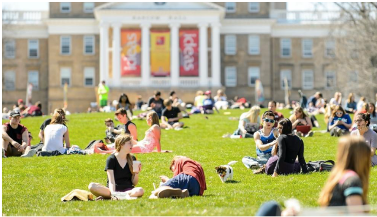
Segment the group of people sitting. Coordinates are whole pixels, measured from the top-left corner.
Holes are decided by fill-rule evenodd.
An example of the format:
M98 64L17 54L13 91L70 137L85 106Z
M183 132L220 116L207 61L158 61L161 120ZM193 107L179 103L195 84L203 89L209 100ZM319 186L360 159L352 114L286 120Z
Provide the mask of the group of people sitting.
M10 113L13 111L17 111L20 113L21 117L41 116L43 115L42 110L42 105L40 101L36 102L34 105L26 106L23 100L21 99L19 99L16 104L13 105L13 109L11 110L10 110L6 107L3 108L2 119L5 120L9 119Z

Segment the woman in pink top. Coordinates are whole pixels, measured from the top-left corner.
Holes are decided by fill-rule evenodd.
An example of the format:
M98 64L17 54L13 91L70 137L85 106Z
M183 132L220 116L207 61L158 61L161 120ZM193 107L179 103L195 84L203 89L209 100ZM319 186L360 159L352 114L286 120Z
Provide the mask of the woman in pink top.
M133 143L132 153L148 153L152 152L155 147L157 148L157 152L161 152L161 148L160 141L161 131L159 123L159 119L157 113L153 111L152 111L147 114L147 118L146 119L147 123L150 127L145 133L145 138L142 140L138 142L132 139Z

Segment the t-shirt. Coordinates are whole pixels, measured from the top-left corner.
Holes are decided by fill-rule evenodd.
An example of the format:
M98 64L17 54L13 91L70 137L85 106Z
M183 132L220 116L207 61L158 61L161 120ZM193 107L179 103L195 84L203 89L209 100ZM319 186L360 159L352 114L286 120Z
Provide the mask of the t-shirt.
M40 131L41 129L43 132L47 125L49 125L51 122L51 118L46 120L45 120L40 127Z
M163 101L165 101L161 98L160 97L157 101L154 97L151 97L148 102L148 107L151 107L152 102L153 103L156 105L153 107L153 109L157 114L161 114L162 110L166 107L163 105Z
M28 114L37 116L41 116L42 114L41 110L38 106L32 105L31 105L28 111ZM34 114L32 113L35 112Z
M304 144L302 140L298 137L294 135L287 135L283 134L278 137L278 151L279 149L278 155L279 157L274 171L280 174L280 165L283 161L290 164L294 164L297 156L301 166L303 174L304 173L308 173L307 169L306 164L304 157Z
M8 136L21 145L22 145L22 135L27 128L21 124L18 124L17 128L15 129L12 128L9 122L4 124L7 128L6 132L8 135Z
M333 118L332 119L330 123L330 127L332 124L333 126L335 122L339 120L340 120L345 123L347 124L351 124L352 122L352 121L349 115L347 114L343 114L343 116L341 117L336 116ZM344 125L338 125L336 126L342 129L347 130L349 129Z
M307 103L307 107L309 107L309 103L312 102L314 107L315 105L316 107L317 98L315 96L311 96L308 100Z
M113 132L111 132L107 129L105 132L106 136L106 138L109 138L111 142L114 142L114 139L119 135ZM116 130L118 130L118 128L116 127L113 128Z
M203 101L203 108L207 110L212 110L215 103L213 99L211 98L205 98Z
M243 113L240 117L239 125L238 128L240 129L242 125L241 121L242 119L245 123L245 126L249 124L256 124L254 125L258 128L256 129L259 129L260 123L261 121L259 115L257 118L257 122L255 123L250 123L250 119L246 117L248 113L249 112L247 112Z
M330 103L329 101L330 105L339 105L339 103L335 98L331 98Z
M134 187L132 183L132 174L129 168L129 166L127 162L123 169L119 163L114 154L112 154L107 158L106 163L105 171L109 170L113 170L114 176L115 186L115 190L118 191L123 191L127 189L132 188ZM107 187L109 187L109 181L107 178Z
M275 116L275 122L274 127L276 128L278 124L279 121L283 119L284 119L284 117L282 113L278 112L274 112Z
M364 138L368 145L372 148L372 147L377 148L377 133L372 130L373 129L368 129L363 135ZM377 156L375 152L372 158L372 166L373 166L377 165ZM358 130L357 129L353 131L352 130L351 135L361 136Z
M332 194L332 196L329 202L329 206L347 206L346 201L347 197L355 195L360 195L361 197L363 192L362 183L359 177L355 172L351 171L348 172L347 171L340 180L338 184L334 187ZM363 201L363 204L365 204L365 201Z
M348 110L352 108L354 110L356 110L357 106L356 102L352 101L354 102L347 102L346 106L346 110Z
M131 134L128 127L129 127L130 123L131 124L135 125L136 128L136 126L133 122L129 121L125 124L120 124L115 128L119 130L124 129L125 133L130 134Z
M67 131L67 127L61 124L50 124L45 128L44 133L44 145L42 149L42 151L53 151L57 150L58 151L62 154L64 154L65 150L64 146L63 145L63 137L64 135Z
M106 100L108 99L109 87L105 85L100 85L98 89L99 99L100 100ZM102 93L104 94L101 94Z
M200 96L196 96L194 100L195 107L196 106L198 107L203 106L203 101L205 98L205 96L203 95L198 95Z
M168 110L166 107L162 112L162 116L166 117L168 119L173 118L177 118L179 113L181 112L179 108L175 107L172 107L171 110ZM179 121L175 121L173 122L177 122Z

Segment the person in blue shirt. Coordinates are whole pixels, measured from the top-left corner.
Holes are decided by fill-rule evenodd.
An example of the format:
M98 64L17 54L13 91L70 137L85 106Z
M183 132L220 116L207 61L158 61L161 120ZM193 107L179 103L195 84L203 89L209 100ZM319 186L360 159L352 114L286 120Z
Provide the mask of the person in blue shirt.
M355 113L357 110L357 104L354 99L354 94L352 93L350 93L347 100L346 107L345 109L347 113Z
M348 134L350 129L352 125L352 121L349 115L347 114L346 113L342 107L342 106L339 105L335 107L330 118L330 126L329 124L330 135L333 136L338 137L343 135L344 134Z

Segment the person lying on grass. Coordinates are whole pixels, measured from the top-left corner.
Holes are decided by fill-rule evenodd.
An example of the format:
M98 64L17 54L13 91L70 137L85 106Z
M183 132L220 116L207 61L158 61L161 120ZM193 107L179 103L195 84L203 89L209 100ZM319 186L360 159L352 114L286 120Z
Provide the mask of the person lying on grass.
M268 160L271 156L271 152L275 144L278 144L276 139L279 135L278 130L273 127L275 122L275 114L271 111L265 111L262 117L262 122L263 128L258 131L254 133L254 138L256 146L256 150L257 158L253 158L248 156L246 156L241 160L247 168L252 169L259 169L262 165L266 164Z
M161 143L160 145L161 129L159 123L159 119L157 113L154 111L150 111L147 115L146 123L151 127L145 132L145 138L142 140L138 142L134 140L132 140L133 145L132 152L133 153L149 153L153 151L156 146L157 152L161 152Z
M174 173L173 178L170 179L166 176L159 176L163 184L160 185L160 187L154 190L149 198L151 199L171 197L182 198L190 196L199 195L201 196L207 188L206 187L205 175L202 166L197 162L187 157L183 156L175 156L171 163L170 170Z
M134 197L139 197L143 196L144 192L143 188L139 187L134 187L137 185L139 178L139 173L141 170L141 163L138 168L133 168L133 158L131 154L132 148L132 137L128 134L122 134L117 137L115 141L115 147L116 151L107 158L105 170L107 173L107 186L104 186L98 183L90 183L88 187L91 193L98 197L105 199L113 198L118 199L121 197L127 199Z

